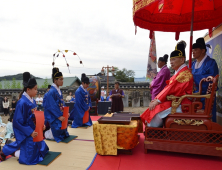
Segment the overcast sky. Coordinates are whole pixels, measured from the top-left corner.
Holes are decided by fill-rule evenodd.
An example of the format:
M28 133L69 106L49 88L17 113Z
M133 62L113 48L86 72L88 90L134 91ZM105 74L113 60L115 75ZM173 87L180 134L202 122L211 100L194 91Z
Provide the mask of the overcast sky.
M99 73L104 65L115 66L120 69L124 68L134 70L136 74L135 77L141 77L145 76L150 42L148 30L137 28L137 35L135 35L135 29L132 16L132 0L114 0L110 1L106 0L65 0L61 1L53 0L41 0L35 1L25 0L9 0L5 1L1 0L0 21L0 76L17 74L27 71L36 76L44 78L51 77L53 55L58 49L63 50L73 50L78 54L83 62L84 67L79 64L79 60L77 56L73 56L71 52L66 54L66 58L70 66L71 75L68 71L64 58L61 56L55 61L55 66L59 67L65 77L80 76L84 71L87 75ZM173 51L177 42L175 39L175 33L155 32L156 36L157 56L160 57ZM180 40L185 40L188 45L186 49L186 53L188 58L189 36L189 32L180 33ZM194 32L194 40L205 35L207 30Z

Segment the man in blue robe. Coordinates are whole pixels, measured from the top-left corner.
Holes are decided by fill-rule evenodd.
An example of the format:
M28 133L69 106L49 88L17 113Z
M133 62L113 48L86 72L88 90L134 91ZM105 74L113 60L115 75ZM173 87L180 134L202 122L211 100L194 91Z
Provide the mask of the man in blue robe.
M53 82L49 91L47 94L44 113L46 121L48 121L50 125L50 129L44 133L46 139L49 139L54 140L59 143L61 141L70 136L67 130L68 129L65 129L61 130L62 122L63 121L65 120L65 117L63 117L63 108L64 104L63 97L61 90L58 87L63 85L63 76L61 72L60 73L58 68L53 68L53 72L52 76Z
M194 79L194 93L200 92L199 91L199 84L201 80L201 79L206 78L209 76L213 76L214 77L219 74L218 67L216 61L208 56L207 57L206 50L207 52L206 45L204 39L205 38L198 38L192 47L193 58L196 59L192 64L192 72ZM212 121L215 122L216 122L216 96L215 98L212 113ZM209 82L203 82L202 85L202 90L201 94L206 94L208 86L209 86ZM203 104L203 109L205 104L205 99L204 98L200 100Z
M22 93L21 93L19 101L17 103L15 113L13 119L13 128L16 140L17 141L5 145L0 153L0 161L4 161L8 155L12 155L18 157L19 157L19 163L29 165L34 165L42 161L47 153L48 153L49 149L45 142L44 141L38 142L33 142L33 138L35 138L38 134L35 130L35 125L34 120L35 122L34 110L36 110L37 106L35 100L32 98L36 96L37 90L37 83L35 79L30 77L30 73L29 72L25 72L24 74L23 72L23 82L24 88Z
M76 90L75 95L76 102L70 116L74 118L74 120L72 124L72 128L75 128L83 126L90 126L92 125L92 121L91 120L90 115L88 115L89 117L89 121L87 123L83 124L83 117L86 111L89 111L92 106L91 104L91 100L87 91L87 89L90 83L89 80L89 79L83 72L81 79L82 83L78 89Z

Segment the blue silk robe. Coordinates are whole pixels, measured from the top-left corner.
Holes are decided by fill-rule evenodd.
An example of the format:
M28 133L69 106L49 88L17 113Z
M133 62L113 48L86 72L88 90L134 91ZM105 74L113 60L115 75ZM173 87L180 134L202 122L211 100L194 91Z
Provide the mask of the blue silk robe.
M88 107L92 107L91 102L91 98L89 96L87 91L84 91L82 87L81 86L76 90L75 95L76 102L72 111L71 112L71 117L75 118L74 119L72 126L72 128L76 128L80 126L80 127L84 125L88 126L92 126L92 122L89 114L89 121L87 123L83 124L83 118L85 111L86 111L90 108Z
M47 122L49 122L53 136L56 142L59 142L63 140L68 137L69 137L69 132L68 134L67 129L61 130L61 127L62 123L58 118L61 116L63 116L63 112L60 109L60 107L64 106L63 96L62 94L60 95L55 87L52 86L47 94L47 96L44 110L44 114Z
M195 65L196 61L195 60L192 64L192 72L194 79L194 93L199 92L199 84L202 78L207 78L209 76L217 76L215 75L219 74L218 67L216 61L208 56L207 57L203 63L200 68L196 69L195 70ZM212 118L213 122L216 122L216 97L215 99L212 112ZM209 84L209 82L203 82L202 85L202 94L206 94L207 89ZM201 99L201 101L203 104L203 109L205 104L205 99Z
M21 99L17 102L17 104L13 120L13 128L16 140L15 142L9 144L4 146L3 148L3 152L5 155L9 155L20 149L19 163L29 165L34 165L42 161L44 157L48 152L49 148L48 147L44 141L38 142L33 142L33 137L32 139L31 135L35 129L35 125L32 119L34 118L34 114L32 114L33 109L37 107L35 102L35 100L33 104L26 96L22 95Z

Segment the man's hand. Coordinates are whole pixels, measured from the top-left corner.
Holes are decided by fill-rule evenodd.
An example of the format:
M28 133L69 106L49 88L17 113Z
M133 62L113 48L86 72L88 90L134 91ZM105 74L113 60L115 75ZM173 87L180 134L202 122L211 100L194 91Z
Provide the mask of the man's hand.
M68 119L70 117L70 113L68 113Z
M58 118L58 119L63 122L64 120L65 122L65 117L61 116Z
M35 131L30 135L34 138L38 136L38 132L35 132Z
M150 111L154 110L154 109L159 103L157 99L156 99L152 101L151 102L149 105L149 109Z

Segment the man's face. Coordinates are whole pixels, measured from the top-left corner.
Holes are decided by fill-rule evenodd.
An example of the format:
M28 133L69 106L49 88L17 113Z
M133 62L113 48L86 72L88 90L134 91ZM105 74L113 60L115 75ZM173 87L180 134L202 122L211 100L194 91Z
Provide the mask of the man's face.
M118 89L119 88L119 84L117 82L115 85L115 89Z
M157 66L158 64L158 68L162 68L165 64L166 63L159 60Z
M31 89L27 88L27 92L30 97L35 97L38 91L37 90L37 85Z
M185 60L185 58L183 57L177 57L173 58L170 58L170 63L173 70L178 70L181 65L184 64Z
M55 79L55 84L58 86L63 86L63 77L58 78L56 81Z
M205 49L195 48L196 49L192 49L193 58L196 59L197 59L203 55L205 54Z
M85 83L82 83L83 88L86 89L89 87L89 84Z

